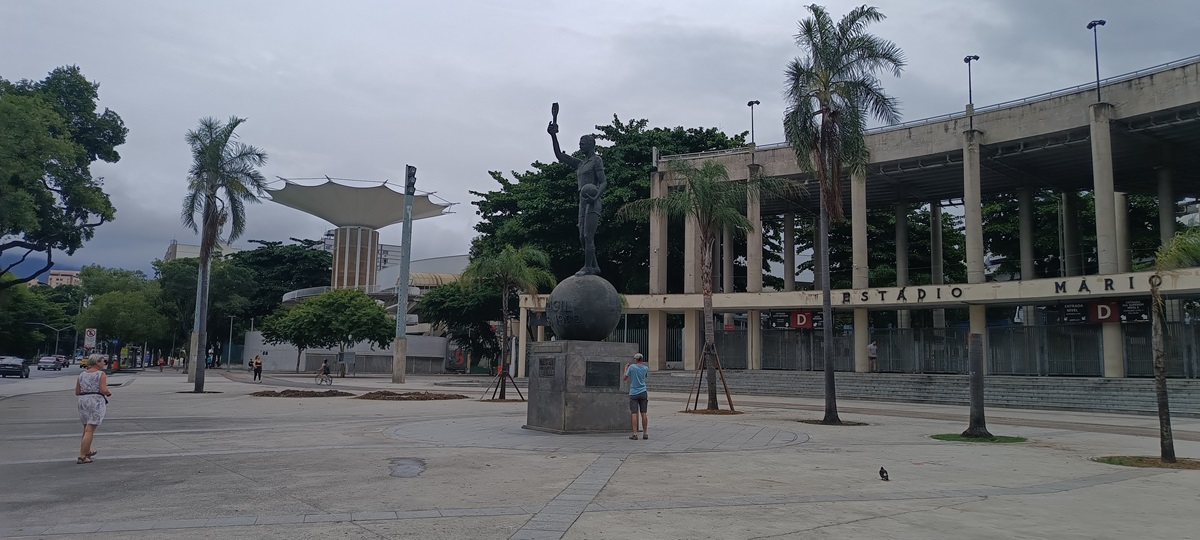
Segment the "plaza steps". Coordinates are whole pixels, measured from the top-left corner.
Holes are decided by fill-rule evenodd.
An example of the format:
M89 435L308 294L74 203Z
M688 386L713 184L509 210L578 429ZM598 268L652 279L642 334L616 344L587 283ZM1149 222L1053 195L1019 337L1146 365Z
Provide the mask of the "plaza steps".
M1157 414L1153 379L989 376L985 380L985 404L990 407L997 407L1151 415ZM965 375L950 375L838 372L836 376L837 397L845 399L957 405L969 406L969 377ZM725 377L732 394L817 398L824 397L824 376L822 372L769 371L727 371ZM1200 417L1200 379L1168 379L1171 416ZM656 371L647 379L650 390L686 393L695 381L695 371Z

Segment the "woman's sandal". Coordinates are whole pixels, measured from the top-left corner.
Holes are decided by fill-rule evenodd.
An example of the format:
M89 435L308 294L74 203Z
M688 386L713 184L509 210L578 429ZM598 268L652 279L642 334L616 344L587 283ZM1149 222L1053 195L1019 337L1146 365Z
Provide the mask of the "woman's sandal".
M635 434L628 437L632 440L637 440L638 438L636 434Z
M97 455L98 452L93 450L94 451L92 451L88 453L84 455L89 458L94 456Z
M91 458L86 457L81 457L77 458L77 464L85 464L94 462L90 459Z

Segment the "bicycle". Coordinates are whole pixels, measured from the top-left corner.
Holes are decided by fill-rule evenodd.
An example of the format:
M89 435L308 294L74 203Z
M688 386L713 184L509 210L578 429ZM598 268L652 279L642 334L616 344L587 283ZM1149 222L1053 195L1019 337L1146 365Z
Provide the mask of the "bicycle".
M318 385L323 384L330 386L332 385L333 380L331 376L323 373L317 373L314 379L314 383Z

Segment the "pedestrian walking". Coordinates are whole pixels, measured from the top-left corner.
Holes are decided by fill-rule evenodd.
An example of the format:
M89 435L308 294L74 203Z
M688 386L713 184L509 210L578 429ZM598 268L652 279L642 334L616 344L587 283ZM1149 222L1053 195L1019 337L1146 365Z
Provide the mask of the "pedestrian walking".
M95 430L101 425L106 413L106 406L111 393L107 386L107 378L104 370L107 359L102 355L91 355L87 370L78 376L75 393L78 397L78 409L83 426L83 431L79 456L76 464L92 463L92 458L97 452L91 449Z
M635 362L626 366L624 379L629 381L629 406L631 414L632 432L630 439L636 440L638 436L638 422L640 413L642 439L648 439L647 427L648 419L647 415L648 393L646 383L646 377L649 370L641 353L636 353L633 358Z
M869 362L869 372L878 372L878 351L877 340L872 340L867 347L867 354Z
M253 380L257 381L261 383L262 381L262 374L263 364L260 356L256 355L253 360Z

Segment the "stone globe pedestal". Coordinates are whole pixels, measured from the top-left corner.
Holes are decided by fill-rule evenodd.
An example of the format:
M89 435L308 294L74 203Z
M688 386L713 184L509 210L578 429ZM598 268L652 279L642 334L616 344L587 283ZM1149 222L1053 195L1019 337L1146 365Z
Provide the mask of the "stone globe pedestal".
M624 366L637 351L637 344L605 342L619 322L622 310L620 296L612 285L598 275L572 276L561 282L552 292L547 303L547 317L556 336L555 341L531 343L529 350L529 402L525 428L559 434L617 432L629 429L628 386L622 379Z

